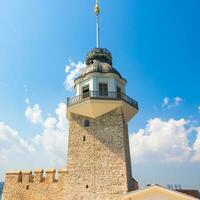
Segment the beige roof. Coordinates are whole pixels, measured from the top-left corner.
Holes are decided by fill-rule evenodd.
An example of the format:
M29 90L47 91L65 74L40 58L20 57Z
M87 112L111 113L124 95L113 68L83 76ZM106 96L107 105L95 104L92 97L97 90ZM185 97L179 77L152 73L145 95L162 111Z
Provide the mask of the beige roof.
M200 200L198 199L193 197L176 191L167 189L157 185L152 185L142 190L138 190L131 192L128 193L123 196L122 200L159 200Z

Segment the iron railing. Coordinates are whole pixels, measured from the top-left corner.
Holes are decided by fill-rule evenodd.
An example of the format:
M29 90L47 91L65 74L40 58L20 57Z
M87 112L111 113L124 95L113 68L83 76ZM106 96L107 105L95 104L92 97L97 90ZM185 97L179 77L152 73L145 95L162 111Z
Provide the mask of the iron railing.
M88 52L87 55L88 56L93 53L105 53L109 55L111 58L112 56L112 55L110 51L109 51L105 48L95 48L90 51L92 52Z
M89 91L81 95L76 96L71 98L67 98L67 105L68 107L75 104L79 103L83 101L85 101L89 99L98 99L115 100L122 100L126 102L137 109L138 109L138 105L137 101L136 101L129 97L125 94L124 93L112 92L102 91L104 92L96 91Z

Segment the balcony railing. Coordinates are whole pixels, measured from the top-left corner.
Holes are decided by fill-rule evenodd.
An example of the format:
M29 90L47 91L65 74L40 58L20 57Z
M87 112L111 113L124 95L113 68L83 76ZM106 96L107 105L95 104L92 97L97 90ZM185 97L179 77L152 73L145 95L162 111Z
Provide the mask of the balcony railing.
M67 105L68 107L75 104L85 101L89 99L97 99L114 100L122 100L129 104L137 109L138 109L138 105L137 101L134 100L126 95L127 94L115 92L111 92L103 91L105 92L95 91L90 91L81 95L70 98L67 98Z
M112 55L110 51L109 51L105 48L96 48L92 49L92 51L88 53L87 52L87 56L88 56L93 53L95 54L96 53L105 53L109 55L111 58L112 56Z

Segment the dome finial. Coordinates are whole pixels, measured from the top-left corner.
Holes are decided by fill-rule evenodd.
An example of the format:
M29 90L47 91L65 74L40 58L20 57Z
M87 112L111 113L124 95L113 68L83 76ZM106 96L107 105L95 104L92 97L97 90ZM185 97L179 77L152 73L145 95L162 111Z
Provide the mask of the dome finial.
M95 14L98 15L100 14L100 11L99 2L100 1L96 0L95 10Z
M100 9L99 5L99 1L97 0L96 1L95 9L96 19L96 47L99 48L100 46L100 34L99 19Z

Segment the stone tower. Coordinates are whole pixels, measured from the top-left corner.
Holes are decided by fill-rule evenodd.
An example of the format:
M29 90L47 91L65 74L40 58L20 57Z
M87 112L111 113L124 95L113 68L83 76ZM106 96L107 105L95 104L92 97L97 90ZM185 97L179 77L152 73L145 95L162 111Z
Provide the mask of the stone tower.
M138 111L138 103L125 94L125 89L126 81L112 65L112 58L111 54L107 49L95 48L87 55L86 62L86 67L75 81L75 97L68 99L68 103L67 116L70 123L69 134L68 157L68 172L71 173L70 180L74 180L74 184L77 188L74 193L80 192L96 195L100 199L104 199L111 195L112 199L117 199L117 195L125 193L131 190L137 189L137 182L132 178L127 123Z
M95 48L87 55L86 62L86 68L82 71L80 76L75 81L75 97L69 98L67 103L68 107L67 112L67 116L70 123L69 128L68 163L68 171L72 185L76 187L74 190L75 194L94 196L98 199L118 199L120 195L138 188L137 182L132 178L130 157L128 133L127 123L138 111L138 103L125 94L125 89L126 81L112 65L112 58L111 54L107 49L99 48Z
M137 102L127 96L125 91L126 81L116 69L112 66L112 55L106 48L100 48L99 25L99 15L100 11L98 1L95 8L96 17L97 39L97 47L87 54L86 62L86 66L74 83L75 96L67 100L67 116L69 123L68 167L67 167L70 178L70 183L75 186L71 192L71 196L79 194L79 198L98 199L120 199L121 195L138 188L138 184L132 177L128 133L128 128L127 123L138 112L138 106Z

